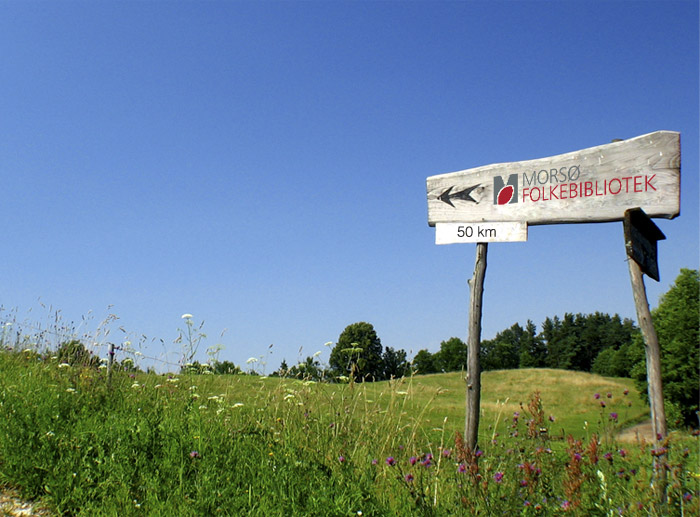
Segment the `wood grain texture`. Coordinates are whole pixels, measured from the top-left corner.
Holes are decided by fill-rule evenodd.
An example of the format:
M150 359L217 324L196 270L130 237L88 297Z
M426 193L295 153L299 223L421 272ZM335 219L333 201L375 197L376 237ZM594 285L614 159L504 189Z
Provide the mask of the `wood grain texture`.
M466 406L465 421L465 443L472 452L477 450L480 409L481 379L480 357L482 309L483 297L483 289L487 264L488 243L477 243L476 258L473 278L469 280L470 292L470 306L468 328L468 357L466 383L466 393L465 402Z
M651 217L675 218L680 212L680 134L672 131L658 131L630 139L541 159L489 165L427 178L428 220L430 226L444 222L488 222L511 221L526 222L530 225L587 222L623 221L625 209L640 207Z
M649 307L641 268L634 260L628 259L629 270L638 321L644 339L648 387L648 393L651 411L652 426L654 431L655 445L659 450L666 443L667 429L662 383L660 353L660 347ZM666 469L667 459L666 454L654 455L653 483L657 496L658 502L665 503L667 482Z

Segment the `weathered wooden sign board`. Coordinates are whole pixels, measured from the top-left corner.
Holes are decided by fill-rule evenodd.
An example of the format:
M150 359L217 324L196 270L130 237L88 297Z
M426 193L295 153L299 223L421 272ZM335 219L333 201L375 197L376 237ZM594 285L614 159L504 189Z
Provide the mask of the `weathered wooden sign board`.
M533 160L489 165L427 178L428 220L430 227L440 223L522 222L532 225L616 221L623 220L625 210L639 206L651 217L675 218L680 212L680 134L672 131L658 131L646 135L551 157Z

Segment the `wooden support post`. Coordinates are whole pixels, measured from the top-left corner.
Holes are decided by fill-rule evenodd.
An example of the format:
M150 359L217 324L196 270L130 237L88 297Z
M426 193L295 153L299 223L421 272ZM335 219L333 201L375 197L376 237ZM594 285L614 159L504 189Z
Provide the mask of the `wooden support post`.
M665 411L663 398L660 357L658 338L653 325L644 283L642 270L635 260L628 259L629 268L638 321L643 336L645 347L648 389L648 393L651 410L652 426L656 450L661 452L663 443L667 434ZM665 502L666 480L666 454L654 455L654 477L661 503Z
M112 375L114 356L115 355L114 348L114 344L110 343L109 345L108 352L107 378L107 383L109 388L111 388Z
M633 208L625 211L624 226L625 245L627 251L630 276L639 326L644 340L646 360L648 391L655 445L653 482L656 488L659 504L664 505L666 501L666 454L664 448L667 431L662 385L660 353L658 338L653 325L644 283L643 274L645 273L658 282L659 274L657 258L657 241L666 237L641 208Z
M465 442L470 450L475 451L477 446L480 409L480 393L481 389L480 380L480 347L483 289L487 261L488 243L477 243L475 268L473 278L469 280L470 292L470 302L468 336L468 360L466 382L466 407L465 430Z

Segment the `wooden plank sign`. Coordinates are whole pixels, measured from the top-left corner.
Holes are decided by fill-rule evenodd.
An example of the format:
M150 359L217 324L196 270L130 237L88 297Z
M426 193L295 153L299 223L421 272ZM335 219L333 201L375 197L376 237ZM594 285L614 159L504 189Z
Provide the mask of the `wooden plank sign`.
M672 131L658 131L630 139L541 159L489 165L427 178L428 218L431 227L439 223L490 222L522 222L530 225L616 221L623 220L625 210L639 206L651 217L675 218L680 212L680 134Z
M650 218L646 215L644 211L638 208L626 210L623 224L626 250L628 256L638 264L643 272L658 282L660 280L657 256L657 241L666 239L663 233Z
M518 242L527 241L527 224L520 222L499 222L495 223L436 223L436 244L466 243L489 242Z

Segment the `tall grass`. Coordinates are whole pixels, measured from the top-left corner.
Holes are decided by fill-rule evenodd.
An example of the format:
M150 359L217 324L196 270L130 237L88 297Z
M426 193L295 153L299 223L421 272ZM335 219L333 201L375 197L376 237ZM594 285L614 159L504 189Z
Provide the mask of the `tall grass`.
M698 515L697 438L671 438L667 446L670 461L668 503L660 505L651 486L652 450L643 444L623 447L615 443L613 432L623 418L634 420L644 408L632 397L627 382L588 376L577 385L571 372L532 371L521 374L536 376L529 387L507 384L516 371L484 374L484 421L480 451L468 451L458 437L463 411L463 382L458 374L410 378L381 383L331 385L296 380L240 375L231 376L131 374L116 371L108 389L104 369L70 366L34 352L0 352L0 482L18 487L27 498L42 498L60 515L314 515L323 516L380 515L552 515L568 512L579 515Z

